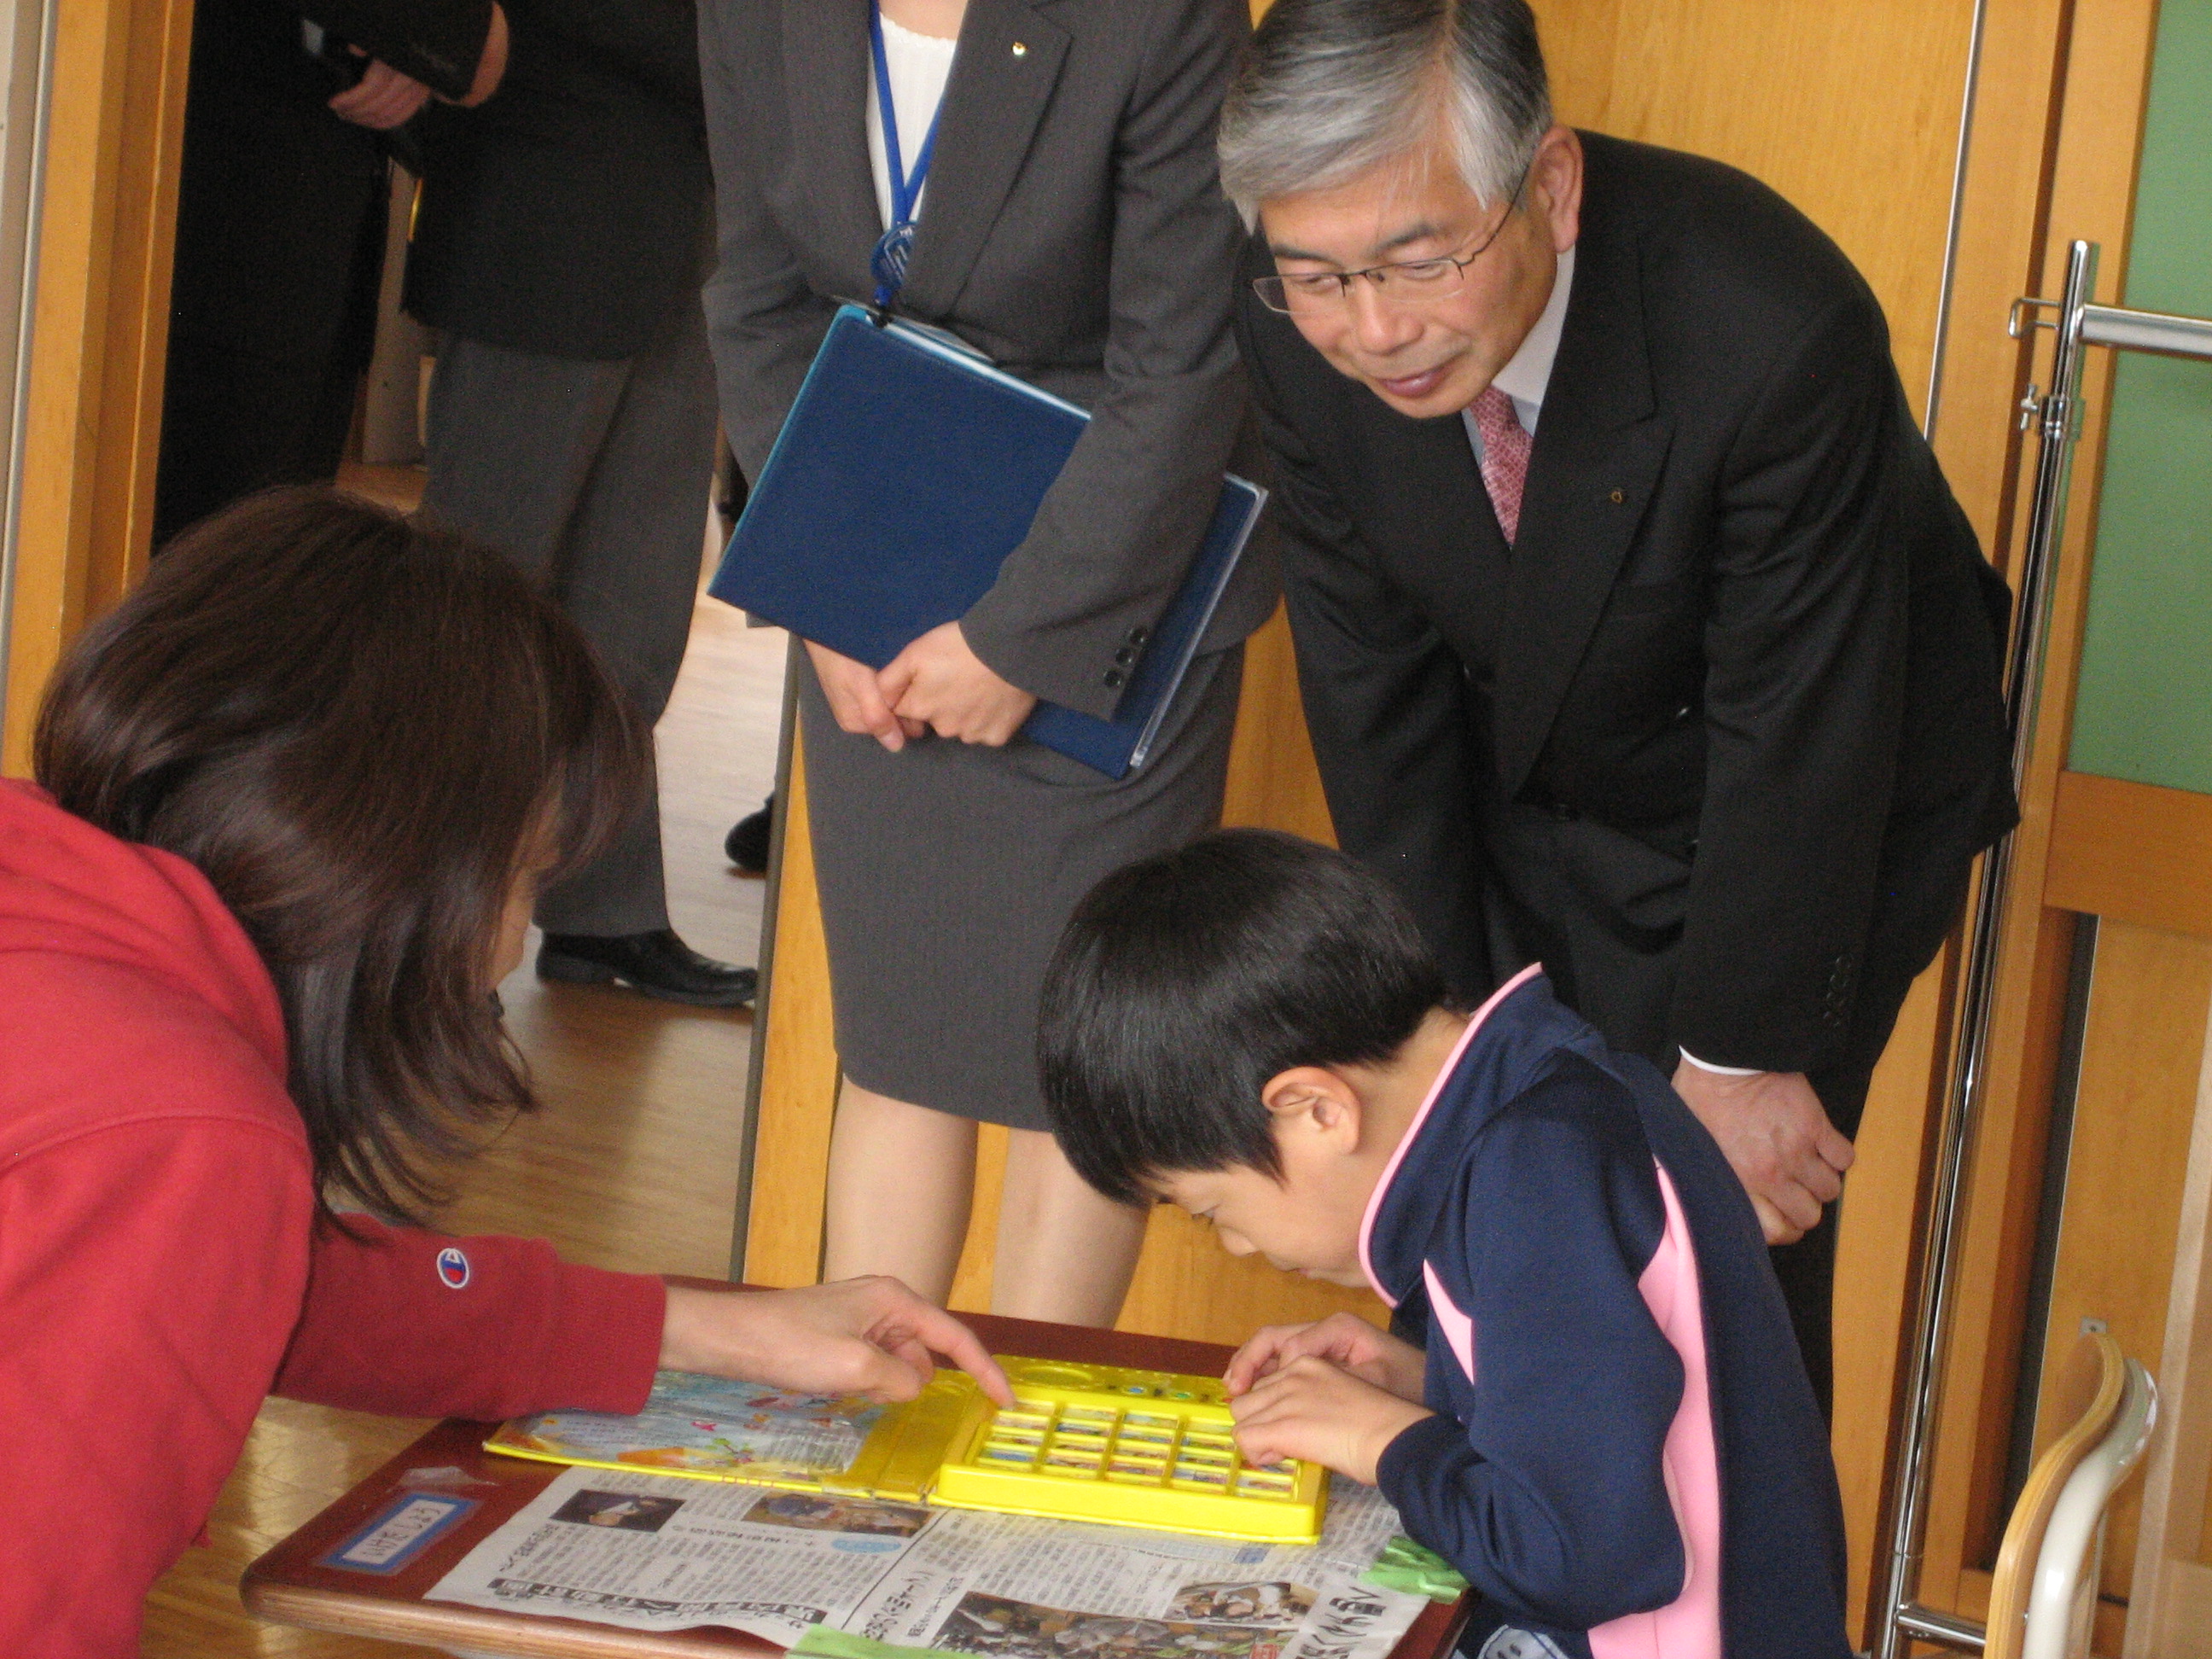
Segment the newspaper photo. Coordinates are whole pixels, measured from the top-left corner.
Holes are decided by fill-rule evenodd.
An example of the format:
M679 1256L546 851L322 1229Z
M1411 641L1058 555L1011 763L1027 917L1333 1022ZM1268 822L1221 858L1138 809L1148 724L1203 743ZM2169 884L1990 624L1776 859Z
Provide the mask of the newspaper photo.
M556 1614L656 1632L714 1625L854 1659L883 1645L1019 1659L1384 1659L1426 1603L1426 1598L1360 1583L1399 1532L1396 1513L1376 1490L1337 1478L1322 1539L1315 1546L1282 1547L699 1481L644 1473L572 1468L472 1552L431 1591L429 1599L505 1611Z

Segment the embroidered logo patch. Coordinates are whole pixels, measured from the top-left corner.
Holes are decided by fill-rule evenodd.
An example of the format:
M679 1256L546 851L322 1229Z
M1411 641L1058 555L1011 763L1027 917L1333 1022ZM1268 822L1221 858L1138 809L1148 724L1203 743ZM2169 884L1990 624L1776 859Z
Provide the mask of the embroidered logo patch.
M447 1247L441 1251L436 1259L436 1268L441 1279L448 1288L458 1290L464 1288L469 1284L471 1275L471 1267L466 1255L458 1247Z

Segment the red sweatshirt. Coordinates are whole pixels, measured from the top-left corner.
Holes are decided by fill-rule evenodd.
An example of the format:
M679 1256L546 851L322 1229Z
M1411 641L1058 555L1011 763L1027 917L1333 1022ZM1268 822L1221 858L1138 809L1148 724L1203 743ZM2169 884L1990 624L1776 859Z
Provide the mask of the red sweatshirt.
M120 842L60 810L32 787L0 781L0 1653L15 1659L135 1655L147 1589L199 1533L265 1393L392 1413L493 1419L559 1406L634 1412L644 1404L657 1357L665 1294L659 1280L562 1264L542 1241L444 1237L356 1221L358 1241L318 1222L304 1129L288 1093L284 1031L275 990L246 935L199 872L173 855Z

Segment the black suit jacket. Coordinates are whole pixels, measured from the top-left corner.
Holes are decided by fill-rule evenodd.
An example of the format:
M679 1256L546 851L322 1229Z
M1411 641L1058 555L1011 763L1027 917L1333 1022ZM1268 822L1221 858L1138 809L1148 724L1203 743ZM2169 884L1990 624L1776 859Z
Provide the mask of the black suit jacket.
M1091 410L1093 418L995 585L961 621L975 654L1009 682L1061 705L1109 716L1121 699L1128 660L1174 593L1203 534L1245 419L1246 396L1228 321L1242 228L1218 185L1213 137L1221 97L1250 27L1245 0L969 0L943 105L901 311L959 332L1013 373ZM872 183L865 118L872 87L866 0L703 0L702 46L718 199L720 260L707 297L725 422L740 464L757 477L840 298L870 298L869 255L884 228ZM1255 537L1202 645L1217 649L1240 641L1272 613L1277 590L1272 543Z
M1877 301L1833 243L1771 190L1719 163L1590 135L1574 284L1530 461L1516 545L1504 549L1461 419L1408 420L1328 366L1285 319L1245 298L1237 325L1276 468L1304 696L1340 841L1391 876L1424 921L1462 991L1485 989L1479 809L1487 798L1535 802L1582 813L1692 860L1670 1023L1672 1039L1711 1062L1809 1071L1837 1058L1870 942L1928 936L1928 917L1903 930L1884 908L1954 904L1966 858L2013 821L1997 658L2005 598L1907 410ZM1272 268L1255 239L1246 275Z
M380 134L342 120L325 106L343 83L335 70L305 52L301 26L303 15L449 97L468 92L488 31L492 0L199 0L194 9L172 295L172 334L181 343L238 352L268 361L316 367L348 354L366 362L374 315L368 312L380 264L386 156Z
M691 0L505 0L510 27L509 64L499 91L474 110L438 106L420 119L426 175L407 270L405 305L423 323L496 345L563 358L610 360L632 356L668 336L685 307L696 306L705 269L710 179L701 112L696 10Z

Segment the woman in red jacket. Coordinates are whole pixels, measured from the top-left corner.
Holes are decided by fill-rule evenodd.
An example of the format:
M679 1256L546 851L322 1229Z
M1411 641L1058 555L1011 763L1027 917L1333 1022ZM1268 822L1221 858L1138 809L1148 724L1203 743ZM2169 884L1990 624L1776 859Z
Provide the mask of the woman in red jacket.
M793 1389L910 1397L927 1376L933 1348L1004 1387L971 1334L890 1279L754 1295L708 1293L563 1263L542 1242L441 1237L398 1222L441 1196L434 1166L532 1099L490 993L518 958L535 888L599 845L635 796L646 740L573 625L494 554L328 491L261 496L190 532L61 666L39 723L35 787L0 782L0 1461L7 1490L45 1493L66 1525L6 1526L0 1540L0 1651L13 1656L135 1654L144 1592L198 1533L266 1393L392 1413L493 1419L555 1407L636 1411L659 1365L737 1376Z

